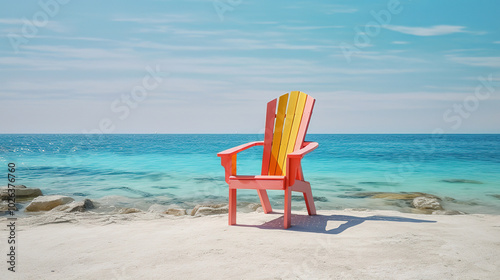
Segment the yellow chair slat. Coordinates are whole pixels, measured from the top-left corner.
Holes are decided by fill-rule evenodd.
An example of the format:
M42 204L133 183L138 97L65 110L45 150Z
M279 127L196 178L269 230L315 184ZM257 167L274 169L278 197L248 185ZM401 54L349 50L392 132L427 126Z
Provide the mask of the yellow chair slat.
M296 107L295 113L292 126L288 143L286 151L286 155L294 151L294 149L302 118L307 97L307 94L300 92L298 101ZM286 159L285 162L283 169L286 170Z
M286 171L285 167L286 157L287 153L286 153L294 118L298 99L299 95L299 91L291 91L285 119L284 129L283 130L277 163L276 171L276 175L285 175Z

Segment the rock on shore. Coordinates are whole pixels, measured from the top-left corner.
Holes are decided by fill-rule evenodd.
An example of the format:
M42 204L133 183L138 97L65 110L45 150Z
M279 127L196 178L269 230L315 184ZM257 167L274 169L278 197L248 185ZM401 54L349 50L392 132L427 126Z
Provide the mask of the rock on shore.
M187 210L183 209L170 208L164 212L165 214L177 216L182 216L186 215L186 211Z
M84 212L87 210L95 208L94 203L89 199L85 199L85 200L77 202L74 201L70 203L62 205L60 205L52 209L54 211L75 212Z
M212 215L228 213L228 205L226 204L200 204L195 206L193 210L191 212L191 216L199 216Z
M395 201L403 207L412 207L412 212L426 214L431 214L435 211L440 211L444 210L441 204L442 199L434 195L426 193L416 192L402 192L398 193L388 192L361 192L348 196L356 199L356 197L361 198L384 199L388 201ZM455 213L454 212L448 211L447 214ZM435 212L438 214L443 212Z
M120 214L130 214L143 212L139 209L135 208L121 208L117 210L117 213Z
M7 201L0 201L0 212L4 211L8 211L11 210L16 211L18 210L16 206L15 205L13 209L9 209L9 205Z
M22 185L18 185L14 187L14 189L16 200L29 200L43 195L40 189L36 188L27 188L26 186ZM1 188L0 189L0 199L3 200L8 200L10 197L9 192L9 188L7 187L3 187Z
M441 210L443 209L438 198L434 197L427 197L421 196L413 199L412 204L413 207L417 209L436 210Z
M26 208L26 212L48 211L60 205L68 204L69 203L74 201L74 199L70 197L59 195L51 195L49 196L40 196L34 199Z

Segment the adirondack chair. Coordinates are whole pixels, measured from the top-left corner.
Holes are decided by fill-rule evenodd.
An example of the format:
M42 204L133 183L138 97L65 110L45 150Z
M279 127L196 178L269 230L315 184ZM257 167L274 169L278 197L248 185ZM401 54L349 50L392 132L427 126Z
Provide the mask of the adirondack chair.
M310 183L304 180L301 165L301 160L304 155L312 151L318 147L318 143L304 141L314 105L315 99L302 92L292 91L279 97L279 100L275 99L268 102L264 141L251 142L224 151L217 154L221 159L221 164L225 170L225 180L229 186L229 204L228 225L236 225L237 189L257 189L264 212L269 213L272 209L266 190L284 190L284 229L289 228L291 224L291 192L294 191L303 193L307 209L309 215L315 215L316 211L313 199ZM263 145L263 157L261 175L253 176L237 175L237 153L257 145Z

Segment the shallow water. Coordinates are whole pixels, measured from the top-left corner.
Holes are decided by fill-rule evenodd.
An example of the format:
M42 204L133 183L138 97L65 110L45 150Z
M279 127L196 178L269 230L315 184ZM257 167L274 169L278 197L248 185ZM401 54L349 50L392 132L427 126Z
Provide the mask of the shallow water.
M240 144L263 139L263 135L30 135L5 135L0 135L0 161L6 175L8 162L16 163L17 184L40 188L44 194L60 194L72 196L76 199L91 198L119 204L146 207L153 203L178 205L187 207L202 202L218 203L227 201L227 186L224 181L224 171L215 153ZM304 158L303 168L306 179L311 182L318 209L364 208L404 210L404 205L398 202L362 197L356 194L363 192L424 192L442 197L445 208L471 213L500 213L500 135L362 135L328 135L310 134L306 140L319 142L319 148ZM258 174L260 170L262 147L256 147L241 153L238 157L238 174ZM239 192L239 201L259 202L255 191L243 190ZM273 206L282 207L282 192L270 191ZM294 200L293 209L305 209L305 203Z

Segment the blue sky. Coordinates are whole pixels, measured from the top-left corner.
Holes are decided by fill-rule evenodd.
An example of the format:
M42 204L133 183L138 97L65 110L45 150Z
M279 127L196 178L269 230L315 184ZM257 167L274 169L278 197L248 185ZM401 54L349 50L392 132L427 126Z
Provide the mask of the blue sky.
M317 101L310 127L311 133L431 133L437 129L446 133L500 133L500 1L253 1L247 0L123 1L43 0L39 1L4 1L0 10L0 133L248 133L263 133L266 102L288 91L301 90L315 97Z

